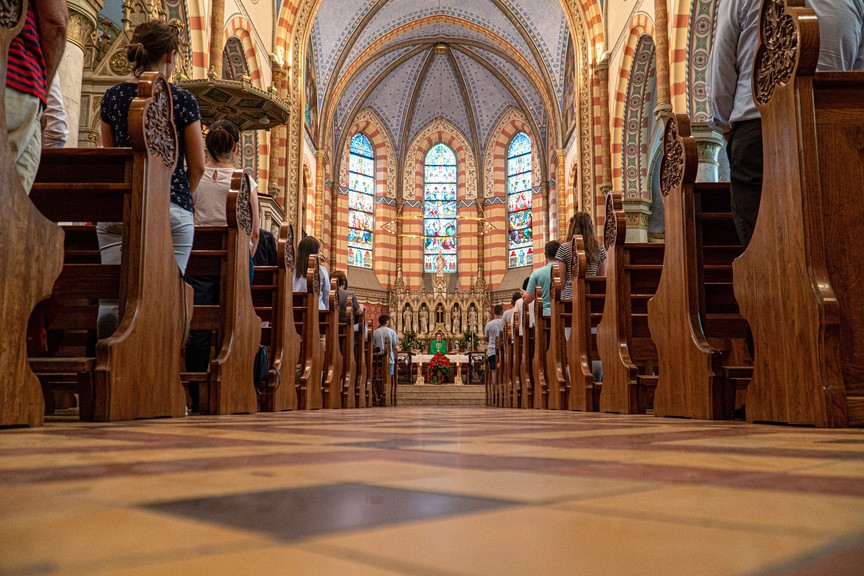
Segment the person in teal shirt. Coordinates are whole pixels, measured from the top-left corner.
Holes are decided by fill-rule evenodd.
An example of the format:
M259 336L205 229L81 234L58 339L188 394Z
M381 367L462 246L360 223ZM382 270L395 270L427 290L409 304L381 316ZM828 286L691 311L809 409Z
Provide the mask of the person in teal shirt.
M433 355L437 353L446 354L447 352L447 345L446 341L442 332L439 331L436 335L436 339L430 343L430 348L429 352Z
M551 316L551 287L552 267L556 260L556 255L561 243L555 239L546 243L544 250L546 261L546 265L542 268L535 270L530 277L526 293L523 298L524 305L530 304L536 297L536 287L540 286L542 290L543 310L544 317Z

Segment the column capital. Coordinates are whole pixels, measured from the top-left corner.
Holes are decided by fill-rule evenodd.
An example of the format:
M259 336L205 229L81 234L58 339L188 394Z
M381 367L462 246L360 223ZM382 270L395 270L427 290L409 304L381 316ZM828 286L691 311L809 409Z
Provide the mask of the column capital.
M96 22L95 18L88 14L79 10L77 6L70 4L69 16L67 27L67 42L74 44L84 51L91 42L91 38L96 28Z

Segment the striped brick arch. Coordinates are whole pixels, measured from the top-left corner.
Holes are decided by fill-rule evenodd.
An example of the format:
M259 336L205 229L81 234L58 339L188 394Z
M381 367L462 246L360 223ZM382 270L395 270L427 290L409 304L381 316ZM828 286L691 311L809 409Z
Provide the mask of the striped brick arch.
M654 41L649 35L641 35L638 41L629 79L623 126L622 146L623 198L649 198L648 176L649 126L653 118L653 111L649 109L652 96L656 86L656 62Z
M334 268L344 269L347 258L348 216L348 176L350 157L350 141L358 133L364 134L373 146L375 166L376 200L373 269L384 287L389 290L391 281L396 279L393 273L396 267L396 236L381 230L381 225L396 218L397 159L394 146L380 119L375 112L367 108L359 112L348 130L344 145L340 149L338 185L333 187L332 199L336 207L332 220L333 234L331 244L334 248Z
M485 237L485 259L484 268L494 286L500 283L507 271L508 259L507 167L508 150L513 138L520 132L526 133L532 140L532 174L535 190L539 189L546 172L544 158L538 147L538 139L531 129L523 112L510 107L502 115L490 135L490 140L486 148L484 158L484 181L485 217L496 227L496 231ZM532 200L532 214L534 238L534 251L537 255L539 246L542 254L542 246L545 241L546 203L541 194L536 194Z
M650 101L650 94L647 89L656 85L653 81L655 70L654 45L653 41L654 23L644 14L638 14L631 20L630 31L624 51L624 55L618 75L619 81L614 100L614 113L611 130L612 144L612 173L614 189L623 191L625 197L638 197L641 192L647 193L647 187L640 187L640 183L647 175L647 166L642 166L643 160L639 152L642 147L647 154L647 142L642 142L643 127L647 131L647 123L650 119L650 110L647 119L643 113L646 102Z
M593 167L599 164L603 156L599 141L594 135L599 129L600 113L599 86L592 70L598 56L598 48L604 45L604 39L601 0L559 0L567 16L571 32L576 40L580 120L579 137L581 151L580 155L583 199L586 204L592 202L594 191L599 183L599 174ZM302 85L306 48L317 10L322 0L286 0L280 5L275 32L276 40L275 57L293 72L289 81L279 87L279 95L286 99L290 93L296 96L290 98L292 119L284 139L279 137L280 149L284 146L285 152L277 152L276 162L280 165L284 164L289 168L285 184L286 189L298 190L302 164L302 111L304 106ZM297 214L298 196L286 198L286 211L289 218Z
M457 206L459 215L477 216L478 174L476 158L467 138L451 123L438 117L420 131L408 147L403 167L403 233L423 236L424 163L426 154L435 144L442 143L451 148L456 155L457 167ZM457 246L458 269L459 283L463 290L469 289L477 274L478 258L477 222L472 220L458 221L458 232L460 236ZM423 271L423 239L405 237L403 243L403 274L413 287L421 282Z

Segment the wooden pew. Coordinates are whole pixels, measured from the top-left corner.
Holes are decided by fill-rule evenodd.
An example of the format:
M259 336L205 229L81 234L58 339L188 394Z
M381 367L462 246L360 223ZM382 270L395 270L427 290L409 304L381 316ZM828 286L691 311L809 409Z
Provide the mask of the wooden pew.
M537 376L536 377L533 365L534 349L534 329L530 325L530 315L527 305L523 309L521 329L521 350L522 354L521 361L521 372L520 376L522 383L521 408L535 408L535 388Z
M307 292L293 292L296 331L302 334L298 365L300 374L298 382L298 405L300 409L323 409L322 378L324 355L320 345L321 337L319 322L319 296L321 288L321 279L318 258L314 255L309 257L307 264Z
M4 81L0 86L0 161L3 175L0 184L0 200L4 206L0 213L0 268L3 272L0 281L0 356L0 426L29 425L42 425L45 407L40 383L28 365L26 340L28 321L36 304L49 296L63 265L63 231L42 215L28 198L21 184L9 146L5 109L6 86ZM9 8L16 8L20 19L14 27L0 29L0 65L5 71L10 42L22 29L26 12L26 3L17 1Z
M535 290L535 326L533 330L533 346L531 350L531 371L533 378L532 386L533 394L533 409L545 409L550 408L550 379L546 358L548 351L549 319L543 316L543 306L542 289L538 286Z
M596 334L592 334L592 328L596 329L601 319L605 300L605 277L586 277L587 261L582 236L576 236L572 241L573 260L571 273L572 291L571 334L567 344L567 362L570 374L570 390L568 400L569 410L590 411L598 411L601 383L595 382L591 364L599 359Z
M356 408L356 373L359 367L355 353L355 330L354 332L355 321L350 301L348 307L348 313L346 317L346 322L340 322L339 327L338 342L342 357L342 376L340 386L341 404L340 408Z
M513 322L514 329L511 333L512 343L512 366L511 370L512 378L512 398L511 407L516 408L520 408L524 407L522 404L524 370L522 362L522 348L523 340L519 332L523 314L514 311Z
M549 331L548 338L548 348L545 357L547 380L549 388L548 408L560 410L568 408L568 401L567 397L569 384L567 377L566 344L565 330L565 304L562 300L561 295L563 288L564 276L561 263L557 263L552 268L552 274L550 291L551 307L551 315L546 323Z
M227 226L196 226L193 247L186 273L188 277L219 277L219 305L195 305L190 329L216 332L216 356L210 360L207 372L184 372L182 378L187 382L199 382L201 414L213 415L257 412L257 398L253 382L254 359L261 341L261 321L255 312L249 278L249 239L252 223L250 198L251 178L240 170L233 173L231 188L227 200Z
M368 376L370 372L370 367L367 363L367 350L371 348L368 331L369 329L365 319L365 311L358 321L358 330L354 336L354 356L356 363L352 385L352 392L354 396L354 407L359 408L365 408L371 406L367 401L367 388Z
M746 415L748 421L768 421L829 427L864 426L864 283L860 280L864 249L860 234L864 210L860 200L864 171L864 72L827 73L815 72L819 49L818 21L801 0L765 0L760 17L760 44L754 63L754 96L762 116L765 170L759 217L750 245L733 266L735 295L752 329L755 343L753 378L747 392Z
M53 357L30 359L33 371L44 376L45 385L64 377L78 381L81 418L106 421L185 415L185 401L180 379L180 354L192 298L176 264L170 230L169 199L170 177L177 159L177 137L172 118L171 94L165 78L155 72L142 75L137 98L132 102L128 116L132 149L45 149L30 198L49 220L123 222L122 257L121 265L101 265L95 227L69 227L66 235L63 270L53 288L52 303L60 306L60 313L49 328L64 330L72 346L62 346ZM85 344L88 334L96 334L98 298L119 300L119 326L112 335L95 343L95 356L87 355Z
M373 366L372 323L370 320L365 326L365 337L364 341L365 345L364 363L366 372L365 377L362 382L362 387L361 394L364 399L363 403L364 407L373 407L373 396L372 382L373 376Z
M498 358L498 368L502 373L502 384L503 406L509 408L514 408L513 399L513 353L512 336L509 323L504 322L504 328L499 338L500 344L501 354Z
M658 354L659 377L654 402L654 415L709 419L731 419L735 408L736 381L727 378L728 368L743 363L730 351L743 350L746 325L739 312L732 285L732 262L742 251L732 219L729 183L695 183L698 159L695 141L690 134L690 122L688 116L678 115L667 119L663 140L664 153L661 170L661 191L665 205L666 235L663 271L657 292L649 303L649 323ZM738 340L738 347L733 347L732 340Z
M342 387L343 383L342 364L342 352L339 345L339 330L338 289L334 288L330 292L328 299L329 305L328 310L319 310L319 325L324 338L325 344L323 370L324 374L323 391L323 407L333 409L342 407Z
M277 248L277 267L256 267L253 288L253 296L256 312L262 320L270 321L269 328L262 328L262 342L268 344L268 356L272 369L269 375L268 388L269 392L262 395L259 404L262 411L272 412L298 409L296 375L296 368L299 358L300 338L295 325L292 284L295 267L295 251L293 225L289 223L282 223ZM271 307L268 312L265 306L269 302Z
M600 411L632 414L645 412L652 404L653 389L656 384L657 353L649 332L647 320L647 302L654 294L659 282L663 258L664 244L638 243L625 244L626 218L621 206L621 194L608 194L606 201L606 244L612 247L607 253L606 299L602 319L598 327L598 346L604 372L600 406Z

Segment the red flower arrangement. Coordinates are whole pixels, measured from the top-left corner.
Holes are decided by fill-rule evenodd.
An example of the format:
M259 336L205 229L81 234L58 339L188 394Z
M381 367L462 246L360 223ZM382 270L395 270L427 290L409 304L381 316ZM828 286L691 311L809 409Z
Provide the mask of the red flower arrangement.
M430 382L441 383L450 379L453 375L453 368L449 359L441 353L436 353L425 367L425 379Z

